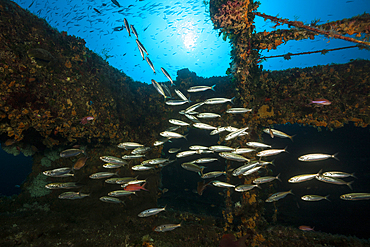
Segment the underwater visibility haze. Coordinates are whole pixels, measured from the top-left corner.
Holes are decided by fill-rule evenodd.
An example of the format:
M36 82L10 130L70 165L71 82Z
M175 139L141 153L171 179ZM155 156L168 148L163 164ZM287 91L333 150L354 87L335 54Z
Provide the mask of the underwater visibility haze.
M269 246L370 246L369 204L370 200L370 106L370 2L361 0L345 1L254 1L250 0L172 1L119 0L95 1L21 1L0 0L0 121L1 163L0 190L1 246L177 246L188 247L213 246L226 247Z

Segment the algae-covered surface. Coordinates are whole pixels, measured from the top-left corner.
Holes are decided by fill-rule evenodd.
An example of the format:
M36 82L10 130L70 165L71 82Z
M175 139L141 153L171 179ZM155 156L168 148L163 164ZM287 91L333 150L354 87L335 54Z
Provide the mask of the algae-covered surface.
M354 61L348 64L320 66L312 68L270 72L261 67L258 49L272 49L281 44L282 38L299 40L313 37L309 30L277 31L273 33L253 33L253 19L259 3L252 1L210 1L210 13L216 29L231 40L233 61L226 77L201 78L187 69L178 70L173 88L167 81L157 90L151 85L135 81L111 66L103 59L85 47L85 40L53 29L47 23L10 1L0 0L0 139L3 150L14 155L22 154L33 159L32 171L21 186L22 192L11 197L0 197L0 246L7 246L197 246L221 246L369 246L369 228L367 207L369 200L342 201L340 195L353 192L367 192L370 172L368 168L369 108L369 61ZM272 164L249 176L232 176L231 172L243 164L238 161L222 159L217 153L197 150L193 155L204 158L218 158L211 164L198 163L203 167L200 173L183 169L182 163L194 161L194 157L176 157L177 152L204 148L195 146L229 145L236 150L251 141L261 141L283 151L277 158L264 158ZM218 105L206 104L197 109L202 112L221 114L217 118L201 119L210 128L229 127L231 133L238 131L230 127L245 128L249 134L238 133L238 138L228 141L225 132L218 135L210 135L210 129L198 129L192 116L200 116L190 110L188 116L178 113L195 103L201 103L211 98L224 98L225 103ZM302 186L288 184L289 177L304 173L316 173L320 170L340 169L352 174L340 185L327 184L314 180ZM141 180L140 185L127 186L136 193L119 198L112 203L103 202L101 198L122 187L89 176L100 172L111 172L110 177L128 177ZM114 169L103 168L103 156L112 156L119 159L132 151L119 148L118 143L137 142L151 148L145 155ZM192 95L190 104L169 107L162 95L167 85L174 96L174 89L186 92L191 86L208 86L214 89ZM339 34L362 34L368 39L368 14L353 19L335 22ZM240 193L231 188L219 188L212 185L218 179L236 186L250 184L260 176L277 176L274 182ZM181 119L192 124L179 130L180 138L158 144L169 125L169 119ZM334 156L313 166L300 163L297 158L308 152L324 152ZM302 202L300 197L308 193L331 194L330 201ZM270 203L265 201L274 193L291 189L295 192L281 201ZM69 190L47 190L45 184L73 182L76 187ZM164 162L153 164L146 171L138 171L132 168L145 160L162 158ZM63 167L71 168L66 177L51 177L44 175L45 171ZM137 217L143 210L165 206L165 211L149 217ZM258 149L242 155L244 160L260 161ZM247 108L247 113L234 115L227 112L232 107ZM64 191L75 191L75 200L59 199ZM78 156L61 157L60 153L68 149L77 150ZM218 178L204 179L199 176L212 171L220 172ZM157 230L161 224L176 224L171 231ZM274 128L289 134L289 138L280 139ZM330 25L322 25L319 32L331 32ZM324 99L327 105L315 105L313 99ZM264 16L281 23L289 21ZM302 23L291 22L301 28L307 28ZM88 158L81 164L80 157ZM366 41L359 48L364 49Z

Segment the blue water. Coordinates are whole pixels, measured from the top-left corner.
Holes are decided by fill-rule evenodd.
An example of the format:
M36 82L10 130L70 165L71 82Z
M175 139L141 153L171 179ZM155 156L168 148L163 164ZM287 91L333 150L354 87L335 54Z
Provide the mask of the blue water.
M25 157L22 153L17 156L12 155L7 153L2 149L0 148L1 171L0 174L0 195L11 196L15 194L19 194L21 191L20 185L26 180L27 176L31 173L32 169L32 164L33 160L32 157Z
M65 0L52 1L30 0L15 0L20 6L29 10L40 17L46 19L49 24L57 29L82 38L87 42L86 46L108 60L109 64L121 70L135 80L150 83L152 78L158 81L167 81L166 77L161 73L160 68L164 67L175 80L177 70L187 68L202 77L225 76L230 62L230 44L222 40L222 35L218 36L218 30L214 30L208 12L209 6L198 0L161 0L155 1L119 0L121 7L117 7L110 1L98 1L83 0L79 1ZM269 15L301 21L309 25L311 21L320 19L320 24L345 18L349 18L370 11L370 1L364 0L298 1L293 0L285 1L262 0L258 11ZM370 52L356 48L331 52L324 55L319 53L310 55L294 56L288 61L281 58L272 58L262 63L264 69L277 70L298 67L306 67L336 63L345 63L357 58L370 59ZM329 39L319 34L314 40L291 41L279 46L277 50L262 51L262 56L282 55L289 52L295 53L355 45L346 41ZM125 29L118 31L112 31L116 27L122 27L124 18L136 28L141 42L149 53L149 57L157 72L156 76L146 62L142 60L133 35L129 36ZM275 24L260 17L255 17L256 32L270 31ZM97 13L94 8L98 10L101 14ZM278 28L287 28L285 25Z

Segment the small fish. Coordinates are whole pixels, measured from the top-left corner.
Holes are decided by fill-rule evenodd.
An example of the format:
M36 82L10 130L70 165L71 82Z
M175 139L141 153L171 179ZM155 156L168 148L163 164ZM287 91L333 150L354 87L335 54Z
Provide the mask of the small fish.
M274 138L274 133L272 131L270 127L267 129L269 129L269 133L271 138Z
M226 152L222 152L218 154L220 155L219 156L228 160L231 160L239 162L248 162L251 160L249 159L237 154Z
M242 185L235 187L235 191L240 192L245 192L250 190L256 187L259 188L260 188L259 185L245 184L243 185Z
M247 148L237 148L234 150L230 152L232 153L239 154L243 154L253 152L255 151L255 149Z
M194 127L201 129L209 130L213 130L218 128L213 126L212 126L208 124L202 123L194 123L193 126Z
M257 161L252 161L248 163L239 167L234 170L233 169L232 175L234 176L238 176L245 173L246 172L256 167L257 166L259 166L259 162Z
M129 154L131 155L126 155L122 156L122 159L126 160L135 159L144 158L145 156L145 154Z
M196 116L199 118L216 118L221 117L221 115L213 113L200 113Z
M162 232L171 231L179 227L181 227L181 223L179 224L168 224L162 225L155 227L154 231L158 232Z
M120 164L106 163L103 165L103 168L112 169L114 169L122 167L124 165Z
M121 31L125 28L122 26L124 25L113 28L114 31Z
M105 162L108 163L116 164L127 165L127 162L118 157L112 156L101 156L100 159Z
M253 109L241 108L231 108L227 110L226 113L233 114L240 114L248 112L251 112L252 110Z
M63 168L59 168L51 170L45 171L43 173L44 175L52 177L61 177L74 176L74 174L69 173L72 169L69 167L65 167Z
M143 185L135 184L130 184L125 187L124 186L124 190L134 192L142 190L149 191L143 187L147 184L145 182Z
M98 9L94 8L92 9L97 12L98 14L102 14L101 13Z
M351 185L354 181L347 182L338 178L329 177L321 175L316 175L315 178L320 181L333 184L342 185L347 185L352 191L352 187Z
M224 98L216 98L206 99L208 100L204 101L204 104L220 104L228 102L231 102L233 105L233 100L236 98L234 97L230 99Z
M138 39L138 35L134 26L132 25L130 25L130 27L132 31L132 32L135 36L137 40Z
M213 181L212 184L217 187L226 188L235 188L235 185L230 184L225 182L217 181Z
M261 157L265 157L279 154L283 152L288 152L286 151L287 147L283 149L270 149L261 151L256 154L256 156Z
M171 87L172 85L173 87L174 83L171 77L166 70L162 67L161 66L161 70L166 77L168 78L171 83Z
M175 132L165 131L164 131L160 133L161 136L169 138L185 138L186 140L186 136L180 134Z
M322 170L321 170L316 174L308 174L298 175L293 177L288 180L289 183L299 183L311 180L317 176L319 176Z
M115 191L110 192L109 191L108 196L119 197L131 195L136 193L133 191L121 190L117 190Z
M281 183L281 179L279 178L280 174L280 172L276 177L272 176L259 177L259 178L254 179L253 182L255 184L261 184L270 182L275 180L279 180Z
M340 196L340 199L353 201L362 200L369 200L370 198L370 193L348 193L350 194L345 194Z
M307 201L315 201L328 200L330 203L330 200L328 199L329 195L328 195L324 197L325 196L313 195L305 195L301 197L302 200Z
M89 159L89 157L82 157L80 158L79 158L75 164L74 163L73 170L78 170L85 166L87 159Z
M117 6L117 7L121 7L117 0L111 0L113 4Z
M90 194L86 194L78 192L65 192L61 194L57 197L60 199L69 199L71 200L76 199L80 199L84 198L88 196L90 196Z
M147 62L153 71L155 75L156 73L156 72L153 64L149 58L148 56L145 58Z
M84 150L78 149L69 149L65 150L60 153L60 157L67 158L67 157L71 157L79 155L81 153L85 153Z
M243 135L246 130L250 128L248 127L244 127L246 128L242 128L237 130L230 133L225 137L225 141L231 140L239 136ZM248 134L247 132L246 134Z
M118 203L116 204L125 203L117 198L106 196L102 196L104 197L100 197L99 200L104 202L111 203Z
M281 131L274 129L269 128L265 128L264 130L263 128L263 132L264 132L271 135L279 137L284 138L288 138L292 140L293 141L294 134L293 136L291 136ZM270 133L271 131L271 134Z
M222 175L226 175L226 171L215 171L213 172L209 172L202 175L201 178L204 179L213 178L218 177Z
M177 95L183 100L188 101L186 102L190 102L191 101L186 98L186 97L180 90L176 89L174 90Z
M188 100L171 100L164 102L168 105L174 106L175 105L181 105L185 104L189 102Z
M188 148L191 150L208 150L208 147L199 145L193 145Z
M311 100L309 104L316 104L321 106L326 105L330 105L331 103L329 100L325 99L318 99L314 100Z
M191 92L200 92L208 90L212 90L215 91L214 88L217 85L212 85L214 86L195 86L191 87L186 91Z
M323 175L324 176L332 177L337 178L342 178L351 177L358 178L353 174L355 173L350 174L345 172L335 171L332 171L328 172L324 172Z
M160 94L163 96L164 96L165 99L169 97L165 94L165 93L161 85L153 79L151 80L153 87L154 85L154 87L158 92Z
M193 155L198 153L198 151L196 150L186 150L188 151L184 151L177 154L176 155L177 158L181 158Z
M182 126L189 126L190 124L180 120L173 119L169 119L169 122L172 124Z
M166 206L162 208L153 208L145 210L138 214L138 217L146 217L150 216L155 215L163 211L165 211L166 207Z
M326 154L309 154L301 156L297 159L300 161L304 161L308 162L324 160L329 158L333 158L337 160L339 160L336 156L339 154L337 153L336 153L332 155Z
M82 186L80 185L79 185L75 182L65 182L63 183L52 183L45 185L45 188L50 189L69 189L78 188Z
M142 147L135 148L135 149L131 151L131 154L135 154L133 155L139 154L143 154L151 150L151 147L146 147L142 146Z
M182 167L187 170L190 171L196 172L200 175L202 174L205 167L201 166L199 166L191 162L186 162L188 163L182 163L181 166Z
M198 195L200 195L201 196L206 188L211 182L212 181L208 181L207 184L204 180L202 181L197 183L197 191Z
M108 178L113 176L118 175L118 171L117 173L105 172L100 172L92 174L88 177L90 178L93 179L99 179Z
M303 231L314 231L314 227L312 228L308 226L302 225L298 227L300 228L299 229Z
M136 38L136 42L139 48L140 49L148 55L149 55L142 43L137 39Z
M247 142L246 145L251 147L258 148L271 148L271 145L269 145L257 142Z
M182 150L180 149L182 148L172 148L168 150L168 153L172 153L170 154L176 153Z
M145 146L143 145L138 143L132 142L126 142L118 144L118 148L124 148L125 150L134 149Z
M218 159L216 158L202 158L198 159L192 162L199 164L209 163L211 162L218 161Z
M235 151L235 148L226 146L214 145L216 146L210 146L209 149L215 152L230 152Z
M169 159L167 158L156 158L152 159L146 160L141 163L141 165L158 165L169 161Z
M286 192L278 192L272 195L267 199L266 198L266 202L274 202L279 200L283 198L289 194L293 194L292 191L293 190L290 190Z
M258 165L246 171L241 175L246 176L247 176L252 174L258 171L265 166Z
M191 106L186 109L185 110L185 114L189 114L188 113L193 111L199 107L205 104L204 102L201 102L197 103Z

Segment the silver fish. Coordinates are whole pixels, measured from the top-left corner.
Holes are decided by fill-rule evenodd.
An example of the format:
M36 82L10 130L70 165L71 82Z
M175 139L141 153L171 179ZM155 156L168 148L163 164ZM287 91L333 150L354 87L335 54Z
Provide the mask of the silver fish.
M200 128L198 129L213 130L218 128L213 126L212 126L208 124L202 123L193 123L193 127Z
M128 163L120 158L113 156L102 156L99 158L103 161L107 163L117 164L128 165L126 164Z
M275 136L283 138L288 138L292 140L293 141L294 134L293 136L291 136L281 131L274 129L269 128L265 128L264 130L263 128L263 132L268 133L266 134L270 134L271 131L272 133L272 135Z
M286 152L286 148L282 149L270 149L261 151L256 154L256 156L261 157L265 157L279 154L283 152Z
M320 172L316 174L307 174L299 175L292 177L287 181L290 183L299 183L311 180L317 176L320 175L321 171L320 169Z
M331 201L328 199L329 195L328 195L324 197L325 196L313 195L305 195L301 197L302 200L307 201L315 201L326 200Z
M172 124L182 126L189 126L190 124L180 120L174 119L169 119L169 122Z
M151 147L146 147L142 146L142 147L135 148L135 149L131 151L131 154L143 154L151 150Z
M185 114L186 117L195 123L200 123L200 121L194 116L189 114Z
M216 118L221 117L221 115L213 113L200 113L196 116L199 118Z
M191 162L186 162L188 163L183 163L182 162L181 167L189 171L191 171L199 173L200 175L202 174L205 167L201 166L199 166Z
M174 90L177 95L183 100L184 100L188 102L190 102L190 100L186 98L186 97L180 90L176 89Z
M130 36L131 36L130 31L129 25L127 20L128 19L124 18L124 24L127 31L129 35Z
M44 175L52 177L59 177L74 176L74 174L68 173L73 169L69 167L65 167L63 168L59 168L51 170L45 171L43 173Z
M355 173L350 174L345 172L335 171L332 171L328 172L324 172L323 175L324 176L332 177L337 178L342 178L351 177L358 178L353 174Z
M138 217L146 217L150 216L155 215L163 211L165 211L166 207L166 206L162 208L153 208L145 210L138 214Z
M102 196L104 197L100 197L99 200L104 202L111 203L115 203L119 204L120 203L125 203L117 198L106 196Z
M185 138L186 140L186 136L183 135L175 132L168 131L164 131L160 133L161 136L169 138Z
M231 108L227 110L226 113L235 114L239 114L249 112L253 111L251 110L253 109L241 108Z
M351 185L354 181L347 182L338 178L329 177L321 175L317 175L315 178L320 181L333 184L342 185L347 185L352 191L352 187Z
M225 127L217 127L217 129L216 129L212 131L211 131L210 135L215 135L223 132L227 130L226 129Z
M141 165L156 165L164 163L169 161L169 159L167 158L156 158L152 159L146 160L141 163Z
M110 163L106 163L102 166L104 167L102 168L113 169L119 168L123 166L123 164L116 164Z
M181 223L179 224L167 224L158 226L153 230L157 232L162 232L171 231L179 227L181 227Z
M166 70L162 67L161 66L161 70L166 77L170 80L171 84L172 87L174 84L174 83L171 77Z
M133 34L135 35L136 39L138 39L138 35L136 30L134 26L132 25L130 25L131 29Z
M148 55L149 55L142 43L137 39L136 38L136 42L139 47L139 49L140 49Z
M60 153L60 157L67 158L67 157L71 157L79 155L80 153L84 153L84 150L78 149L69 149L65 150Z
M280 175L279 173L276 177L272 176L270 176L260 177L253 180L253 183L256 184L261 184L266 183L276 180L282 181L281 180L279 177Z
M60 199L69 199L71 200L76 199L80 199L84 198L88 196L90 196L90 194L86 194L78 192L65 192L61 194L57 197Z
M258 148L271 148L271 145L263 144L265 143L253 142L247 142L246 145L251 147Z
M188 103L188 100L171 100L164 102L168 105L174 106L175 105L182 105Z
M177 158L181 158L193 155L198 153L198 151L196 150L186 150L188 151L184 151L177 154L176 155Z
M193 145L188 148L191 150L208 150L208 147L199 145Z
M182 150L180 149L182 148L172 148L168 150L168 153L172 153L170 154L176 153Z
M172 96L170 90L166 84L164 83L160 83L160 84L164 90L166 94L166 95L168 98L172 98Z
M144 145L138 143L132 142L126 142L118 144L118 148L122 148L126 150L140 148L138 147L143 147Z
M113 176L118 175L118 172L114 173L108 172L100 172L92 174L88 177L90 178L93 179L99 179L108 178Z
M225 182L217 181L213 181L212 184L217 187L226 188L235 188L235 185L230 184Z
M226 160L231 160L239 162L248 162L251 160L249 159L237 154L226 152L222 152L218 154L223 158L228 159Z
M185 110L185 114L189 114L188 113L193 111L199 107L205 104L204 102L201 102L197 103L191 106L186 109Z
M246 176L247 176L252 174L258 171L265 166L257 165L259 166L255 166L255 167L250 169L246 171L241 175Z
M339 154L337 153L336 153L332 155L326 154L309 154L301 156L297 159L300 161L304 161L308 162L324 160L329 158L333 158L337 160L339 160L336 156Z
M170 140L170 138L161 138L161 139L154 142L153 145L154 146L158 146L162 145L166 142Z
M212 85L214 86L195 86L191 87L186 91L191 92L200 92L208 90L212 90L215 91L214 88L217 85Z
M154 85L154 87L158 92L160 94L163 96L164 96L165 99L169 97L165 94L164 90L160 84L153 79L151 80L153 87Z
M192 162L199 164L209 163L211 162L218 161L218 159L216 158L202 158L198 159Z
M232 175L234 176L238 176L246 172L247 171L252 169L259 165L259 162L257 161L252 161L248 163L239 167L234 170L233 169Z
M347 200L355 201L358 200L369 200L370 198L370 193L348 193L350 194L345 194L340 196L340 199Z
M153 169L155 169L155 167L148 166L142 165L136 165L130 168L133 170L138 171L145 171Z
M122 159L126 160L135 159L142 158L146 156L143 154L129 154L131 155L126 155L122 156Z
M145 57L144 52L138 43L137 43L140 54L143 60L145 60Z
M149 58L148 56L145 58L147 62L153 71L155 75L156 73L156 72L153 64Z
M224 98L214 98L208 99L205 101L203 102L206 104L220 104L224 103L229 102L233 103L233 100L236 98L234 97L230 99Z
M235 150L231 151L232 153L239 154L243 154L253 152L255 151L255 149L247 148L236 148Z
M82 186L80 185L79 185L75 182L65 182L63 183L52 183L45 185L45 188L50 189L67 189L78 188Z
M118 197L131 195L136 193L132 191L121 190L117 190L115 191L110 192L109 191L108 196Z
M214 178L222 175L226 175L226 171L215 171L213 172L209 172L202 175L201 178L205 179L210 178Z
M265 202L274 202L279 200L283 198L289 194L293 194L292 191L293 190L290 190L286 192L278 192L272 195L267 199L266 200Z
M215 152L230 152L235 151L235 148L226 146L214 145L216 146L213 146L209 147L209 149Z
M245 192L257 187L258 188L260 188L259 185L245 184L243 185L242 185L235 187L235 191L240 192Z
M235 131L230 133L225 137L225 141L227 141L235 138L241 135L246 130L250 128L248 127L244 127L246 128L239 129Z

